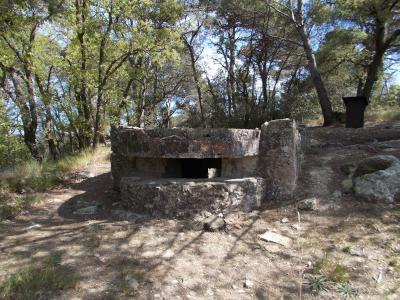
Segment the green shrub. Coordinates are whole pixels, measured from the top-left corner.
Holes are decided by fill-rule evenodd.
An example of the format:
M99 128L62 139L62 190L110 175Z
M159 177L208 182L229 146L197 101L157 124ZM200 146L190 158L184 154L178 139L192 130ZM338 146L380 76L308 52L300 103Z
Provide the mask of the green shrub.
M305 285L307 289L308 289L312 292L317 294L323 291L326 291L328 287L328 282L327 278L323 275L307 275Z
M352 286L348 283L341 283L337 285L337 292L345 299L352 299L357 297L358 295L357 291L351 287Z

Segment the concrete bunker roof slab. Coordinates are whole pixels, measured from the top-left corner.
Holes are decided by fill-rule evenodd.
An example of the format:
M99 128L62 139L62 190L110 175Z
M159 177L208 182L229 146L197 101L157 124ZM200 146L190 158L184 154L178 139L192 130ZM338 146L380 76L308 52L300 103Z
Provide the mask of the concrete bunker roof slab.
M158 158L238 158L258 155L259 145L260 131L256 129L226 129L222 128L212 129L177 128L169 129L153 129L125 128L121 127L113 131L113 135L118 135L112 138L118 142L114 144L113 150L127 157Z

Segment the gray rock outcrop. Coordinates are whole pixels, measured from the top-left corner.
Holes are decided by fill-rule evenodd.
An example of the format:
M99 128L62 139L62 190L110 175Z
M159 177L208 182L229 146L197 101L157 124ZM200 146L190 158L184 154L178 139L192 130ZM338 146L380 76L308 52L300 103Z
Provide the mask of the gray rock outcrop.
M398 195L400 191L400 160L394 156L388 155L377 155L363 160L358 164L353 176L354 189L355 195L367 200L375 202L381 202L392 203L398 200Z

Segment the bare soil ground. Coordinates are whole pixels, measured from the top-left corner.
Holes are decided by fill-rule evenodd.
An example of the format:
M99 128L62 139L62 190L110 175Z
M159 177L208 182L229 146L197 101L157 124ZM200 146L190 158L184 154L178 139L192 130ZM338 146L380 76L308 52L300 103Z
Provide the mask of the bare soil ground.
M79 281L74 288L44 295L51 299L344 299L333 285L317 295L309 291L304 284L305 278L322 259L329 257L329 263L344 266L350 283L361 299L400 299L400 267L392 261L400 259L400 206L366 203L343 191L341 181L347 177L340 169L340 165L380 153L391 154L400 157L400 140L361 145L315 147L307 155L304 162L302 175L296 198L318 197L322 201L318 210L298 213L295 202L266 207L250 213L235 212L224 216L228 226L223 232L204 232L199 218L183 219L156 219L132 214L127 221L122 217L113 215L113 202L118 201L118 194L113 191L108 163L90 166L91 177L45 194L42 203L13 219L0 223L0 282L31 261L40 260L48 254L56 252L61 253L63 264L79 275ZM293 247L288 248L260 240L258 235L270 230L294 239ZM78 209L99 205L98 209L85 215L75 213ZM138 281L137 288L128 283L133 278ZM245 287L246 280L254 284ZM289 222L281 222L286 217Z

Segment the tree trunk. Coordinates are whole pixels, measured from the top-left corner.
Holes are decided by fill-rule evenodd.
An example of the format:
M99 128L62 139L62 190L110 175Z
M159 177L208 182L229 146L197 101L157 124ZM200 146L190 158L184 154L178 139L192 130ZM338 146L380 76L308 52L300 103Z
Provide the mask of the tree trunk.
M385 45L386 37L386 24L382 23L378 20L376 20L375 37L375 50L372 62L368 66L367 72L367 76L362 93L362 94L368 101L372 94L374 84L378 77L379 70L383 64L383 60L387 45Z
M24 65L24 69L26 78L26 82L28 93L28 102L29 106L30 122L27 128L23 128L25 133L24 139L32 155L38 162L42 162L43 158L37 146L36 135L38 123L37 109L36 106L34 89L33 84L33 77L29 67Z
M93 138L92 147L95 148L96 148L99 142L100 134L101 114L102 103L103 97L103 92L102 87L99 87L98 90L97 101L96 108L95 121L94 125Z
M43 126L44 130L45 137L48 144L50 154L53 160L57 160L61 157L53 134L52 125L52 119L50 103L51 103L51 97L49 89L50 80L51 72L51 68L50 68L48 81L47 84L47 89L44 88L43 83L38 74L35 74L37 86L38 86L41 97L42 102L45 108L45 121Z
M187 42L185 38L183 38L184 42L188 49L191 61L191 66L193 74L193 78L195 82L196 89L199 103L201 119L202 127L206 129L206 124L204 115L203 102L203 97L199 80L199 76L197 71L196 64L195 56L193 47Z
M318 96L319 102L324 120L323 126L329 126L333 124L334 120L332 106L326 89L317 65L316 59L313 53L309 35L308 33L303 14L303 0L297 0L297 11L295 11L292 5L292 1L290 1L290 8L291 18L296 27L297 30L302 41L302 45L308 62L308 68L310 72L312 80Z
M86 27L86 18L88 11L87 4L87 0L76 0L75 3L76 14L77 38L79 42L80 52L80 71L81 79L78 84L78 88L76 97L81 109L79 110L81 119L83 122L82 129L80 133L83 145L80 145L80 149L83 146L84 148L89 146L92 133L92 129L91 122L92 124L91 104L88 99L87 90L87 64L86 45L85 41Z
M237 109L236 108L236 97L236 91L235 84L236 80L235 75L235 63L236 65L235 54L236 56L235 50L236 28L234 24L236 22L229 20L231 21L228 21L230 28L232 25L232 32L228 32L229 62L228 74L228 78L227 79L231 97L231 106L234 114Z
M308 68L310 72L313 83L318 95L319 102L324 120L323 126L328 126L332 125L334 121L332 107L328 94L323 81L317 65L316 59L313 53L309 37L306 29L303 24L299 29L300 35L302 39L303 45L304 50L307 58L308 64Z

